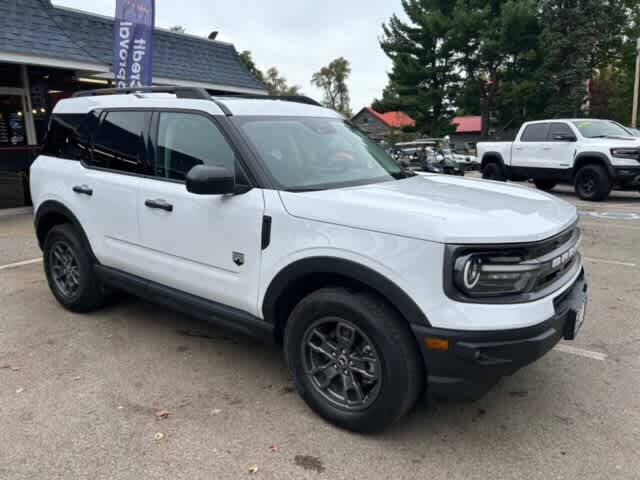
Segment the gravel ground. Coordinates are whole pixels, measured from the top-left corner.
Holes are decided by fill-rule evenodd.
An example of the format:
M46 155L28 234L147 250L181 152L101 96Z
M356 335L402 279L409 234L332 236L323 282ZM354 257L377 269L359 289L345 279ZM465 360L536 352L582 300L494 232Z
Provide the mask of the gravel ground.
M577 341L564 343L539 361L499 383L486 397L476 403L424 402L392 429L374 436L355 435L330 426L311 412L293 390L280 350L229 334L206 324L126 296L99 312L75 316L59 307L48 290L40 262L7 269L1 266L40 257L30 215L0 218L0 368L0 479L141 479L335 478L562 479L640 479L640 251L640 194L616 193L604 204L578 202L568 188L559 188L557 194L578 205L582 213L583 247L590 284L590 301L587 319ZM167 418L156 417L162 409L170 412Z

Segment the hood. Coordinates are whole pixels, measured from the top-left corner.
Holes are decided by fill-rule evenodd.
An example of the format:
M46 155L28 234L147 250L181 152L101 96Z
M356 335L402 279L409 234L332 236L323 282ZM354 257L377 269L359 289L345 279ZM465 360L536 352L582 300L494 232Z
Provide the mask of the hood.
M622 148L640 148L640 139L636 137L606 137L602 138L585 138L582 140L583 150L585 145L602 146L613 148L617 147Z
M402 180L351 188L298 193L282 191L280 195L286 210L295 217L443 243L465 244L525 242L543 240L569 227L577 218L576 208L569 203L533 189L497 182L440 175L424 174Z

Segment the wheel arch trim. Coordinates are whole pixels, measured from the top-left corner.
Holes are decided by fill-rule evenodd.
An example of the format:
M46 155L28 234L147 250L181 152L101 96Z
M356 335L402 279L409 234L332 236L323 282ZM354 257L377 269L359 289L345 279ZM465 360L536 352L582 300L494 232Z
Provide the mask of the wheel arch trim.
M316 256L298 260L281 269L274 277L266 290L262 303L262 311L265 321L276 324L278 320L278 302L286 292L300 280L306 276L315 274L336 275L356 282L365 286L383 297L411 324L430 325L426 315L404 290L391 280L371 268L354 261L335 257L323 256Z
M580 168L584 165L590 163L595 163L602 164L607 170L609 174L612 178L615 176L615 172L608 156L601 152L595 152L587 151L579 153L576 157L575 156L572 172L571 178L575 178L575 176Z
M36 234L40 248L43 249L46 236L40 231L46 218L52 215L61 216L65 218L80 234L81 240L89 253L93 261L97 263L97 260L85 231L77 218L69 208L57 200L47 200L40 205L36 211L34 223Z

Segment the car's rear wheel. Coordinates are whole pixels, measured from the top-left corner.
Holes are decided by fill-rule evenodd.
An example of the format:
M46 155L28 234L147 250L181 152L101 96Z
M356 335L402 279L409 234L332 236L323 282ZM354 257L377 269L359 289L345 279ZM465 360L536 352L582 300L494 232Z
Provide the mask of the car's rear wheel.
M534 180L534 185L540 190L545 191L547 192L552 190L557 184L557 182L550 180Z
M425 376L415 340L406 323L386 302L372 294L351 292L341 288L325 288L312 293L301 301L294 309L288 321L285 336L285 353L299 393L314 411L329 421L343 428L360 432L380 430L403 416L414 404L421 391Z
M590 164L579 169L575 176L574 185L576 193L581 199L591 201L600 201L606 199L609 195L613 186L607 170L602 165Z
M69 224L61 224L53 227L47 234L43 248L45 273L52 293L59 303L67 309L76 312L83 312L91 310L101 305L105 296L104 288L94 272L90 253L84 245L77 231Z
M496 162L492 161L485 165L482 169L482 178L484 179L498 181L505 181L506 179L501 165Z

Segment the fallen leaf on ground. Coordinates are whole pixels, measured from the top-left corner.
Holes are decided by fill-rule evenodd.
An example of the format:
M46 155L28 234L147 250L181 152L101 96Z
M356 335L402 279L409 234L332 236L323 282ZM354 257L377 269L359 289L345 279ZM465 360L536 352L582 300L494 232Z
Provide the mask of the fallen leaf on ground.
M277 445L272 445L270 448L270 450L275 453L281 452L280 451L280 447Z
M219 415L221 412L221 410L216 408L211 410L211 415Z
M16 389L16 394L19 394L23 392L24 390L21 386L20 388Z
M154 439L157 440L162 440L164 438L164 434L162 432L158 432L154 435Z
M77 381L81 380L81 377L80 376L75 376L77 377L73 377L74 382L75 381Z
M20 371L20 367L11 367L11 370L15 372Z
M258 466L254 465L250 467L248 471L249 471L249 474L256 474L258 471Z
M167 419L170 414L170 412L168 410L164 409L156 412L155 415L157 419Z

